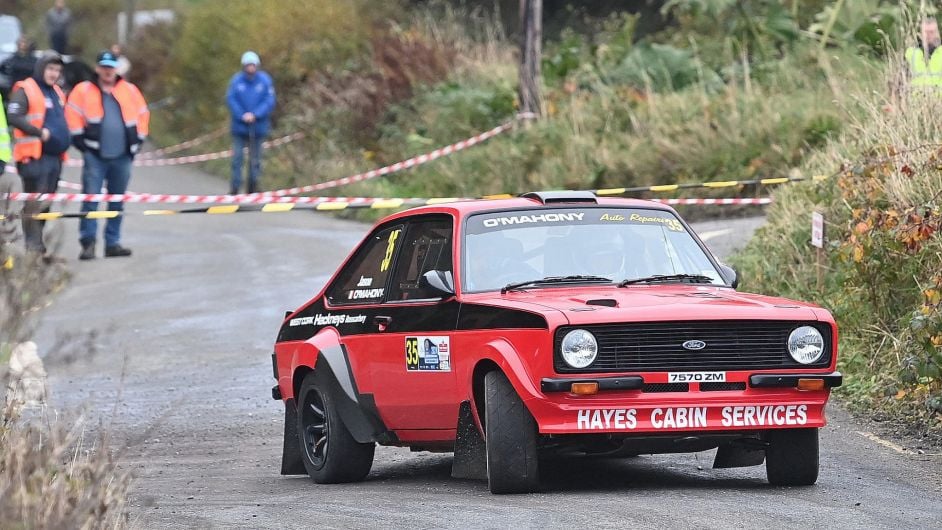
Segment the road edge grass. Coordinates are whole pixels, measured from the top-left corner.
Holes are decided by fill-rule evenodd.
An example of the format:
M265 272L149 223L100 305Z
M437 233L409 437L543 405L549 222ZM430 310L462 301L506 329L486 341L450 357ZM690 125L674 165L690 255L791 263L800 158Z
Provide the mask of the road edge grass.
M0 403L0 528L123 528L129 525L127 506L132 475L119 468L122 453L114 450L106 425L90 425L84 415L46 408L48 393L42 363L30 338L37 322L37 316L67 280L68 272L61 266L46 266L41 260L18 256L11 267L0 268L0 377L4 398Z

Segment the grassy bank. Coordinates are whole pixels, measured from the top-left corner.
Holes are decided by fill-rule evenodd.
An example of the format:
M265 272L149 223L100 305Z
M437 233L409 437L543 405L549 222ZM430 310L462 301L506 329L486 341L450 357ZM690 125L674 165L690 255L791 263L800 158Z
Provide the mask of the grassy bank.
M469 196L553 188L597 188L783 176L844 125L843 110L833 100L846 87L872 84L869 58L853 48L831 50L839 59L829 66L820 63L817 42L790 36L762 36L762 58L747 51L755 42L731 39L718 28L704 35L701 18L691 17L672 33L636 40L636 17L621 15L597 21L588 35L565 32L545 44L544 120L419 169L336 190L333 194L387 196ZM264 64L279 84L278 134L304 130L308 138L269 154L265 186L270 189L326 181L397 161L470 136L513 118L517 112L515 46L488 12L458 12L441 3L429 9L408 10L378 19L362 14L347 18L359 31L323 30L309 37L321 43L310 60L277 44L279 33L265 30L279 25L278 9L251 24L240 9L229 10L226 23L248 38L204 43L201 36L221 16L207 4L184 16L178 41L163 55L174 59L155 87L157 99L174 90L194 95L167 112L155 113L156 135L166 144L212 130L227 120L221 98L233 67L220 68L219 57L237 57L247 40L262 52ZM317 0L314 4L332 17L331 0ZM756 194L757 190L724 190L711 195ZM225 175L226 163L216 163L209 168ZM225 148L224 140L212 147Z
M883 91L850 91L846 103L856 108L843 132L819 148L801 166L802 173L834 175L826 181L784 188L775 194L775 202L768 210L768 222L734 261L741 271L744 289L814 300L832 309L842 329L840 366L847 376L847 384L839 393L860 412L904 421L915 433L942 438L942 314L939 303L942 290L942 212L940 206L942 183L942 129L936 117L942 106L932 94L904 93L900 102L891 101ZM816 289L816 261L810 243L810 216L812 211L822 211L826 220L825 278L821 289ZM891 61L884 72L889 85L898 76Z

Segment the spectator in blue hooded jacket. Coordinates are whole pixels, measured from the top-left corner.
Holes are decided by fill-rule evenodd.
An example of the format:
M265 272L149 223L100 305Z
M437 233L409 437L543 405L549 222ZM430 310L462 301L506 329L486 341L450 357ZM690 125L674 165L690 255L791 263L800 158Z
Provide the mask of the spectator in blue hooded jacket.
M242 179L243 151L247 145L249 149L249 175L247 185L247 193L256 193L259 189L259 179L261 175L261 155L262 143L270 131L270 116L275 106L275 90L270 75L260 69L260 58L255 52L247 51L241 57L242 71L234 75L228 87L226 98L231 115L231 129L233 140L232 175L230 190L231 195L239 193Z

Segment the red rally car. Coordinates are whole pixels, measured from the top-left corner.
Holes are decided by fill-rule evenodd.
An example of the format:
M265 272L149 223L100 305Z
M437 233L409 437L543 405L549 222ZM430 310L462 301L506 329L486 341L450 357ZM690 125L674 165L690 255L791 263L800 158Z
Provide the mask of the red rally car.
M597 197L589 192L542 192L504 200L479 200L420 207L395 214L380 221L317 296L285 318L274 348L274 398L285 402L282 474L309 474L316 483L361 481L370 471L376 443L454 453L453 476L486 479L493 493L529 492L538 488L540 455L632 455L702 451L717 448L714 468L765 465L769 482L781 485L812 485L818 476L818 429L825 425L824 408L832 387L841 385L842 375L836 371L837 327L830 313L819 307L784 299L737 292L736 272L719 262L672 208L647 201Z

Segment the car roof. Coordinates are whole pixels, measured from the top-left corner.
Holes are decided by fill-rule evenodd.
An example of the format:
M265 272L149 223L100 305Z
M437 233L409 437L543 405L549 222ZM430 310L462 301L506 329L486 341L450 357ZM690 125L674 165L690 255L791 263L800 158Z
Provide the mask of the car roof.
M650 209L676 213L672 207L657 202L639 199L627 198L597 197L594 202L578 201L574 202L556 201L545 203L535 196L494 199L473 199L415 207L387 216L379 222L383 223L397 219L408 218L420 215L439 213L451 214L461 219L470 215L491 211L522 210L591 207L621 207Z

